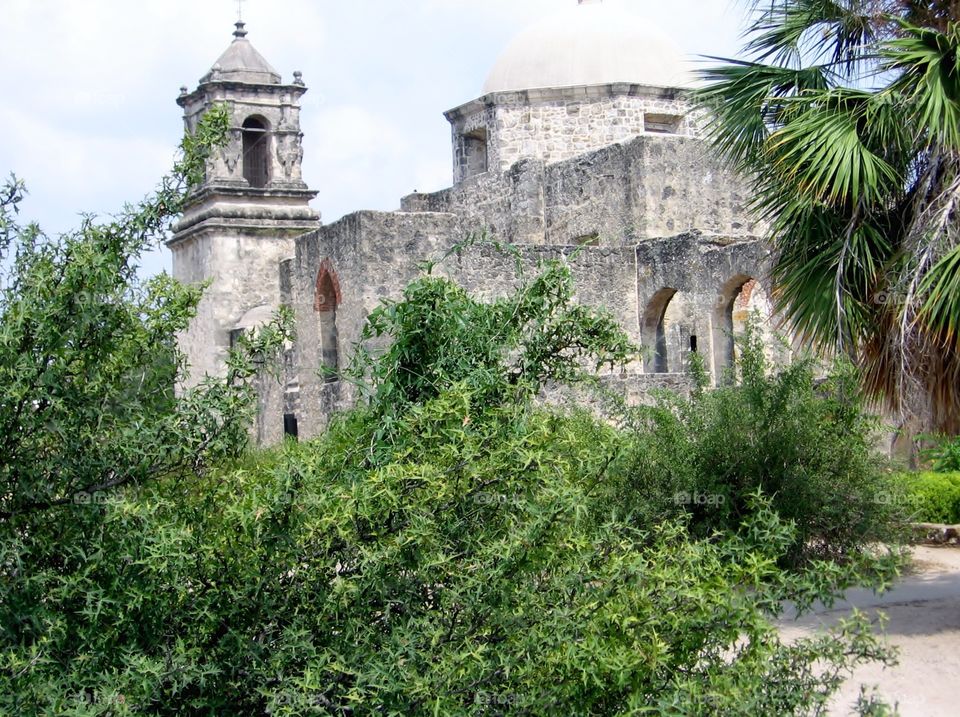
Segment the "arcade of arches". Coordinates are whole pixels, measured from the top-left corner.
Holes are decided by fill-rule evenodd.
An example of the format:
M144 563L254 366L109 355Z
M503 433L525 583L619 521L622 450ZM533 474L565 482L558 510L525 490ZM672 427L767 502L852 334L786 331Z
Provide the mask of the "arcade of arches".
M773 332L771 324L772 304L764 286L753 277L741 275L731 278L709 302L705 298L685 293L671 287L665 287L655 292L648 301L640 322L644 373L650 374L683 373L689 370L691 353L702 353L716 383L722 383L735 364L737 350L735 337L742 334L751 315L757 314L765 338L772 338Z

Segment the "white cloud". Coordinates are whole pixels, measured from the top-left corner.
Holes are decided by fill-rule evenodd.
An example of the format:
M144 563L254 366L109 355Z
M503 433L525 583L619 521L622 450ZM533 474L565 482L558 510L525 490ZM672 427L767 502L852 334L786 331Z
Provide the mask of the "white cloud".
M74 131L66 127L46 122L22 111L9 109L0 111L0 124L5 128L6 152L5 165L27 183L31 196L27 208L39 210L36 218L47 231L55 233L75 227L80 212L111 213L118 211L124 202L137 200L153 189L161 177L172 165L174 153L166 143L147 137L120 138Z
M329 220L358 209L393 209L399 207L399 197L414 188L408 186L417 167L417 144L388 116L358 106L348 105L323 110L304 123L305 149L304 174L309 184L320 192L317 203L322 209L325 219Z
M410 142L401 129L396 126L388 115L378 115L362 107L349 105L335 107L319 112L316 117L303 122L304 130L312 139L313 150L319 162L345 163L357 161L369 161L376 158L387 160L406 155L410 149Z

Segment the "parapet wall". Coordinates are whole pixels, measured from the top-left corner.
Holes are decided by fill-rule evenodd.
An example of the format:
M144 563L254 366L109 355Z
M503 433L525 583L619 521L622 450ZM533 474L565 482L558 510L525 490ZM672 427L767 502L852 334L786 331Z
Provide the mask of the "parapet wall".
M747 237L762 234L765 228L750 215L748 189L742 181L709 154L703 141L692 137L646 135L550 165L540 160L522 160L503 172L485 172L438 193L409 195L402 200L402 210L455 213L477 228L486 228L504 241L527 244L624 246L638 243L646 239L674 235L694 230L732 237Z

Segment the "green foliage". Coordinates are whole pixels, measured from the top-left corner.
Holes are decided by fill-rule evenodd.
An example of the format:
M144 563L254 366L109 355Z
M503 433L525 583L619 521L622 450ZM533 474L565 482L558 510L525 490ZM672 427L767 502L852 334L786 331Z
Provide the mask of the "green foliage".
M936 436L932 437L933 445L922 452L924 459L932 462L932 470L943 473L960 471L960 436Z
M727 521L727 533L699 541L688 517L662 522L641 519L636 496L624 501L623 454L636 450L635 436L584 413L563 414L535 408L534 397L544 381L578 376L581 367L628 356L630 344L609 319L570 305L569 272L555 263L503 301L481 305L444 280L425 278L371 318L371 331L392 343L353 368L374 386L367 402L340 417L322 439L233 460L214 472L178 473L111 493L110 499L70 512L70 539L60 540L52 520L4 537L0 623L0 713L83 715L166 714L381 715L790 715L818 714L849 671L864 660L891 660L859 614L830 634L783 644L772 621L790 600L802 611L857 581L883 586L896 570L896 559L854 555L844 563L813 560L801 570L785 572L779 565L797 543L796 527L777 515L769 498L744 492L742 514ZM826 454L816 466L830 469Z
M900 474L897 478L901 482L906 495L906 502L911 511L913 520L917 522L935 523L955 525L960 523L960 472L920 472Z
M186 375L175 337L188 326L200 298L200 288L181 286L166 275L141 283L136 272L142 253L161 239L203 172L210 153L224 141L228 120L226 108L212 108L184 143L182 158L154 194L105 223L86 216L78 230L58 237L47 237L36 224L22 225L17 217L24 186L13 178L0 193L0 450L0 684L0 714L114 714L130 712L113 686L112 665L125 664L145 685L157 663L178 664L176 643L156 620L166 613L141 610L143 603L167 598L147 576L185 557L157 534L143 541L126 500L136 488L161 479L169 484L203 475L209 466L241 452L247 440L258 367L282 346L289 318L282 316L231 354L225 376L179 391L175 387ZM155 638L167 654L135 653L137 634ZM93 672L101 668L96 695L83 691ZM77 680L64 665L75 661ZM111 614L110 625L98 620Z
M200 297L200 288L181 286L164 274L143 284L135 276L140 255L161 236L181 208L191 181L200 176L207 157L223 136L227 122L224 109L209 112L195 135L185 140L183 158L155 194L105 224L87 216L79 230L56 238L46 237L36 225L20 226L14 219L21 193L17 184L8 185L2 213L3 242L0 248L9 257L9 267L0 280L0 520L4 529L21 529L32 520L29 514L92 499L97 493L173 470L191 470L236 450L243 443L252 395L253 366L250 355L235 355L226 383L211 381L178 397L173 390L183 371L183 361L176 347L176 334L186 328ZM277 345L280 332L277 325L261 337L263 351Z
M629 526L596 491L616 437L610 428L584 417L560 418L515 405L480 414L465 427L462 416L472 408L468 394L451 390L412 412L396 435L406 450L380 466L367 466L365 446L373 429L368 412L350 415L319 443L283 450L196 481L168 481L126 493L102 507L105 527L94 558L71 546L66 555L79 566L71 576L43 575L48 598L34 613L46 629L33 650L5 650L0 706L11 713L104 714L608 714L814 714L851 665L865 659L887 658L862 619L844 626L844 633L782 645L770 621L785 598L806 605L850 580L850 571L825 562L801 577L777 569L777 560L792 540L792 530L759 501L739 534L714 541L691 541L684 526L667 524L644 531Z
M361 338L365 346L389 336L389 346L378 356L361 346L347 375L359 381L368 381L368 393L375 411L385 418L405 412L413 404L426 402L457 382L470 391L479 405L528 400L550 382L572 383L584 380L592 370L624 364L637 353L612 314L573 303L574 285L568 264L552 260L532 279L525 278L518 262L521 286L509 296L485 304L469 296L460 286L428 273L408 286L399 300L387 300L370 315ZM469 244L487 240L482 236L469 240Z
M811 360L800 360L774 373L765 357L762 337L752 321L743 336L738 337L740 383L694 393L689 399L670 394L661 395L655 406L635 409L626 416L633 433L629 450L623 455L621 499L647 522L691 514L694 533L705 538L717 531L727 534L749 515L751 496L760 490L769 497L776 514L795 525L794 541L783 557L788 565L799 565L819 557L841 560L860 554L877 541L894 539L902 521L895 489L873 452L871 439L876 425L863 408L855 371L840 362L826 381L814 381L815 367Z
M960 427L960 237L953 216L960 175L960 19L954 2L921 3L868 0L778 0L750 3L754 11L745 60L729 61L704 73L707 84L698 97L710 114L708 133L717 151L752 180L757 211L770 222L777 252L773 275L778 306L800 334L825 350L849 355L864 367L864 381L873 394L884 397L891 408L903 408L931 428L956 434Z

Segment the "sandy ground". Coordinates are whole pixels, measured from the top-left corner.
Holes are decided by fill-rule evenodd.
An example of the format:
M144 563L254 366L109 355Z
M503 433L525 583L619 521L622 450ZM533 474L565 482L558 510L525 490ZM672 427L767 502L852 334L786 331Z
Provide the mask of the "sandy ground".
M891 704L896 703L902 717L954 717L960 715L960 547L915 547L913 567L894 589L881 596L862 590L853 590L847 593L845 602L783 624L782 632L787 639L808 634L833 623L855 606L875 617L879 610L887 615L888 621L882 631L891 645L899 647L899 665L892 668L870 665L860 668L845 685L832 706L831 715L851 715L862 684L876 687L879 694Z

